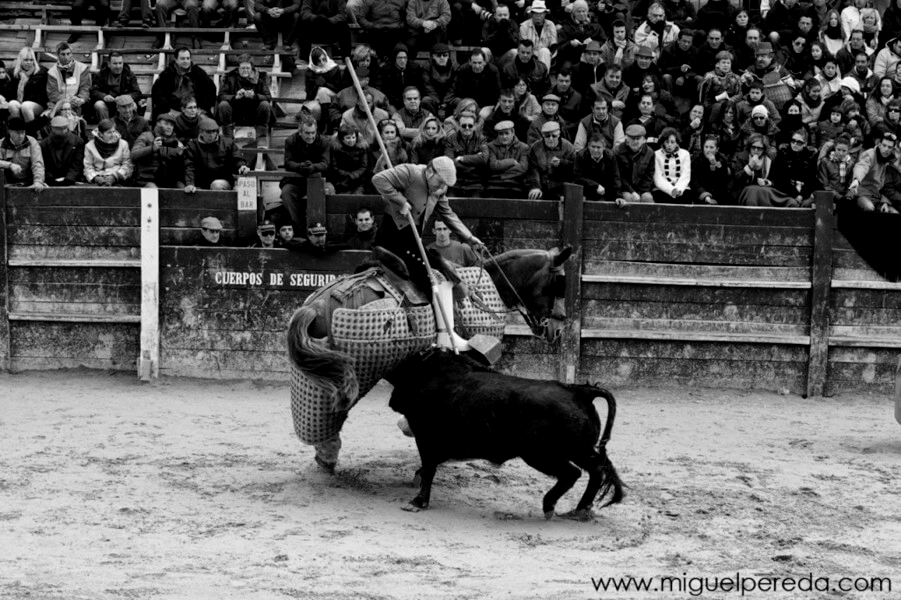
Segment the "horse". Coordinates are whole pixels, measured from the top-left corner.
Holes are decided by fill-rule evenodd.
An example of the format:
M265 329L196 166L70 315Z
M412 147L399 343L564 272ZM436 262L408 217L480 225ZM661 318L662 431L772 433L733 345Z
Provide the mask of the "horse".
M434 318L431 305L408 307L405 318L397 318L398 307L379 323L389 341L392 333L403 329L405 337L401 342L384 346L392 355L389 360L373 365L370 359L381 351L369 344L359 345L359 350L368 359L366 377L360 376L360 357L336 347L334 330L350 312L346 310L366 307L367 311L353 311L353 315L380 315L375 311L393 286L375 286L372 279L350 274L315 291L291 317L287 331L288 356L292 365L292 406L296 431L301 440L317 447L317 462L334 464L334 460L321 460L322 449L329 443L334 443L350 409L380 378L410 355L423 349L433 342L435 333ZM560 249L513 249L485 261L482 266L504 306L521 314L534 335L553 345L559 341L565 322L564 294L565 288L564 264L572 255L572 247ZM327 454L337 457L337 447Z

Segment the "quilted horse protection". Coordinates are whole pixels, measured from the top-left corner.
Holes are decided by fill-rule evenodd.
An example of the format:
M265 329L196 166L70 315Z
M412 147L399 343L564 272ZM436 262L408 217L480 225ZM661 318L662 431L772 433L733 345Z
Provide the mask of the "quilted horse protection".
M333 438L339 433L350 410L378 381L410 355L430 347L435 342L437 331L432 305L409 306L408 295L395 288L380 268L373 268L359 274L340 279L334 284L321 288L307 299L308 303L325 296L343 306L332 311L329 322L328 347L352 356L359 385L358 398L334 399L323 391L315 381L292 365L291 407L295 431L303 443L315 445ZM506 310L490 276L479 267L456 268L458 275L480 301L481 307L475 305L467 298L460 305L460 329L468 336L480 334L502 338L506 318Z

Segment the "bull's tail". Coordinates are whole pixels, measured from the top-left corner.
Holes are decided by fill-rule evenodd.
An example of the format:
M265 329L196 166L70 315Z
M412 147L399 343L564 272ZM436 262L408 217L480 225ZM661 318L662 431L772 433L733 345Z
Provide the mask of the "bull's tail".
M336 410L347 410L359 394L359 384L355 372L353 359L347 354L328 348L325 342L312 337L309 332L310 326L319 314L314 304L303 305L296 311L290 320L287 332L287 345L289 357L294 366L322 386L326 392L334 397Z
M611 438L616 412L616 402L613 394L604 388L594 387L595 394L606 399L608 411L604 429L597 443L595 450L598 457L602 478L598 496L602 501L608 494L612 494L610 498L602 507L621 502L625 495L623 488L625 487L607 454L606 445Z

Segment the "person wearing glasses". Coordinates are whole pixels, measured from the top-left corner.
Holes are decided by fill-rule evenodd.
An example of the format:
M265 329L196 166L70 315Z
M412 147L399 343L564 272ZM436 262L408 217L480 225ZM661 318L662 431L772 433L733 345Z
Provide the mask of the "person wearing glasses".
M891 169L897 170L899 161L897 150L897 144L898 138L895 134L886 132L878 139L875 147L862 152L853 168L853 177L848 189L849 195L856 197L857 206L862 210L868 212L876 211L890 213L898 213L898 211L882 193L886 182L887 171Z
M446 110L451 98L452 88L456 74L453 63L450 59L450 50L447 44L440 43L434 45L430 52L429 67L423 71L423 91L425 95L421 100L422 105L433 114L446 116Z
M780 147L770 175L774 189L783 193L794 200L799 206L805 207L812 205L812 194L818 186L816 174L817 170L816 157L816 151L809 147L809 134L805 127L792 132L788 145Z
M177 112L173 111L168 114L174 114L175 124L175 135L183 144L187 144L191 140L196 138L199 131L200 120L202 115L195 97L189 95L184 97L181 102L181 110Z
M476 115L468 111L459 116L459 129L446 137L445 144L445 155L453 160L457 171L457 183L452 189L452 194L456 196L479 197L483 188L485 171L487 163L487 141L480 131L476 131Z
M744 206L771 207L799 207L800 203L795 196L790 196L775 188L771 175L774 165L773 159L768 156L769 145L766 139L761 134L753 134L747 141L746 150L738 153L734 158L732 166L733 174L733 197L737 198L738 204Z
M658 58L664 48L678 39L680 27L672 21L666 20L666 15L663 4L658 3L652 3L648 10L647 20L635 30L634 41L639 47L646 46L652 51L654 58Z
M220 123L233 136L235 124L255 126L257 140L266 139L272 114L270 101L271 97L268 75L255 68L252 57L248 54L243 54L238 57L238 67L228 72L222 81L218 97L217 116Z
M881 139L882 135L886 133L891 133L897 136L901 137L901 98L896 98L886 106L884 119L877 123L872 130L872 135L874 139Z
M251 245L250 248L269 249L275 248L276 226L271 220L265 219L257 226L257 234L258 240Z
M770 121L768 112L761 104L752 109L750 118L741 126L741 133L745 145L751 137L757 135L763 137L766 143L767 149L770 154L769 158L775 158L777 149L773 145L779 132L779 127Z
M529 189L528 198L533 200L538 199L561 199L563 195L564 183L572 180L575 155L575 150L570 142L562 138L563 132L559 123L555 121L547 121L541 128L541 139L531 145L529 155L529 162L530 168L527 179Z
M791 74L782 66L774 61L773 45L768 42L761 42L757 47L755 54L755 65L747 70L742 76L743 85L748 86L753 82L759 80L763 85L765 96L772 101L777 110L781 110L785 104L795 96L795 81Z

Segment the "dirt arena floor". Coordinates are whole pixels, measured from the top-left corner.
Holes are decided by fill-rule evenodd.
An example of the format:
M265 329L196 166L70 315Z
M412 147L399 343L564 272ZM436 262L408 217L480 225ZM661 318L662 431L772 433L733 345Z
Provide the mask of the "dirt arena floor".
M337 600L681 598L872 599L901 597L901 434L889 396L843 396L818 401L774 394L682 389L614 389L620 409L609 452L629 488L624 504L601 510L591 523L543 519L539 500L552 483L517 460L499 468L483 462L459 463L439 468L429 511L413 514L400 509L416 494L410 483L418 462L414 443L396 428L397 415L387 408L390 387L383 383L355 408L343 432L344 448L337 475L329 476L313 466L312 451L293 434L287 385L172 379L142 385L129 375L73 371L0 375L0 598L73 599L203 598L249 600L291 598ZM587 477L559 503L562 511L572 509ZM650 591L636 591L627 577L647 577Z

